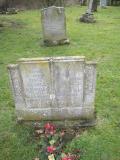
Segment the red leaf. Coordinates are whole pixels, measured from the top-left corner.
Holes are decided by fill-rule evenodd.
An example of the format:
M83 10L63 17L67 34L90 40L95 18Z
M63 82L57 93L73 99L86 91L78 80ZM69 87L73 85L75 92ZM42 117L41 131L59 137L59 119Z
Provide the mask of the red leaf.
M45 135L46 134L54 135L56 131L56 129L54 125L49 123L47 123L47 125L46 123L44 127L45 131Z
M48 146L47 149L48 154L49 153L53 153L56 149L56 147L52 146Z

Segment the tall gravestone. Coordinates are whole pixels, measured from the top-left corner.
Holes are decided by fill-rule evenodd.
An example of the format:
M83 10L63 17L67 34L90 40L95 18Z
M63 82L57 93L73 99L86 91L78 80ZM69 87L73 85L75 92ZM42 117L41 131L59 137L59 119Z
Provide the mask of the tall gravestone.
M96 22L94 18L94 16L92 12L93 0L88 0L88 7L86 13L84 14L80 17L80 21L86 23L95 23Z
M48 46L54 45L65 44L69 44L69 39L67 38L66 31L66 22L65 11L64 7L58 7L53 6L46 8L42 9L41 17L42 25L43 34L44 44Z
M33 120L34 121L54 121L54 122L64 126L87 126L94 125L95 121L95 114L94 101L95 97L96 75L96 62L86 62L84 57L76 57L62 57L50 58L52 57L44 58L24 59L20 59L18 64L13 64L8 66L9 74L15 102L17 118L18 120L29 121Z
M100 0L100 7L102 8L106 8L107 6L107 0Z

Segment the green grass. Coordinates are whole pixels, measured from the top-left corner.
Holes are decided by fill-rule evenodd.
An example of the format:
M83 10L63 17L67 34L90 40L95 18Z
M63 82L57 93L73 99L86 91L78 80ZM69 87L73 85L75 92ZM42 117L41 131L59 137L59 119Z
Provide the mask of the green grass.
M77 20L81 14L85 12L85 7L74 6L66 8L67 21L68 35L71 41L70 46L46 47L41 46L42 37L40 19L40 11L36 10L20 12L19 14L10 16L8 15L4 16L0 16L0 20L4 23L6 27L0 29L0 160L31 160L36 154L34 141L31 136L32 130L30 127L16 124L14 103L12 97L9 82L8 73L6 67L9 63L15 63L18 58L25 57L53 56L85 55L88 60L98 60L98 68L96 98L97 123L96 127L88 129L72 141L69 145L70 150L76 147L81 149L85 152L81 158L83 160L120 160L120 7L109 7L106 9L99 9L95 16L98 22L94 24L87 24L79 23ZM12 20L12 26L10 25Z

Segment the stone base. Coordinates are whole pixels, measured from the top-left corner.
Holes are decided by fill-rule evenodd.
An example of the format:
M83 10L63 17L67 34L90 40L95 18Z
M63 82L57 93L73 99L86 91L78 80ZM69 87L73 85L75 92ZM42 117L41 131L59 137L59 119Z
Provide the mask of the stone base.
M101 6L102 9L107 9L107 6Z
M14 8L8 8L7 11L0 11L0 14L9 14L9 15L13 14L17 14L18 13L16 9Z
M57 121L53 120L54 121L50 120L52 121L24 121L20 119L17 120L17 123L20 124L34 125L36 123L40 124L38 125L42 127L45 123L49 123L48 122L53 124L59 128L75 128L88 127L92 127L96 125L96 118L93 119L89 120L82 119L84 120L65 120L59 121L61 120Z
M88 23L95 23L96 21L94 18L93 14L91 13L92 14L86 13L85 14L84 13L80 19L81 22Z
M64 39L62 40L51 41L49 40L44 40L44 45L47 46L54 46L61 45L70 44L70 43L69 39Z
M50 112L48 109L48 113L50 113L50 114L46 115L46 119L43 115L42 117L42 111L40 110L35 111L33 110L28 110L30 111L26 110L20 111L21 110L16 111L17 119L18 123L33 123L33 124L38 121L41 126L45 123L49 122L53 123L60 128L65 128L70 127L68 128L85 127L94 126L96 123L96 113L94 112L94 108L93 110L85 109L84 110L80 112L79 110L76 112L80 113L75 117L73 116L72 118L72 114L67 117L68 113L63 112L65 113L64 117L62 117L63 114L60 115L60 112L59 114L56 112L57 117L53 116L51 118L51 114ZM74 112L73 109L70 113L73 113ZM52 112L55 116L54 110ZM69 118L70 116L71 118Z

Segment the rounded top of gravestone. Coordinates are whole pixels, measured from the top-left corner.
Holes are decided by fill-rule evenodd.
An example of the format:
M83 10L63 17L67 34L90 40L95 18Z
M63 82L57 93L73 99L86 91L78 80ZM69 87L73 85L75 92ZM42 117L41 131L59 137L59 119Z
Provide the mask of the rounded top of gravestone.
M53 6L49 6L49 7L41 9L42 10L55 9L64 9L64 7Z

